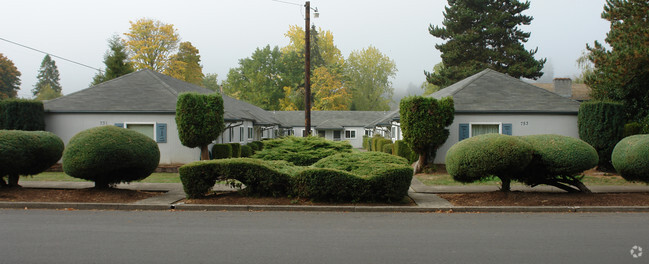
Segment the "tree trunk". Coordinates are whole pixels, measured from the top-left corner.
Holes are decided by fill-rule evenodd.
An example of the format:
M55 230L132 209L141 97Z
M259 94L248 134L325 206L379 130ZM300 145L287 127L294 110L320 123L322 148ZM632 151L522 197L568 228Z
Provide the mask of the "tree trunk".
M203 145L205 146L201 146L201 160L210 160L209 154L208 145Z
M416 164L415 165L414 174L420 173L427 164L427 153L425 152L420 154L419 153L419 158Z
M19 179L19 175L9 175L8 178L8 186L11 187L20 187L19 183L18 185Z
M100 181L95 181L95 187L93 188L98 189L106 189L110 188L110 186L107 181L106 181L98 180Z
M501 187L501 191L504 192L510 192L511 190L511 179L507 178L500 178L502 183Z
M7 183L5 181L3 177L0 177L0 187L7 187Z

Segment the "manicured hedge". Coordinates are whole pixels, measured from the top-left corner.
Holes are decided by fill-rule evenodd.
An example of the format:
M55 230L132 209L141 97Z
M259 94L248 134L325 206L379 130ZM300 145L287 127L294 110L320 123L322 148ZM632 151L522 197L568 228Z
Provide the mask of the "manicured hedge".
M348 142L344 141L337 142L318 137L297 137L292 136L283 138L264 141L264 149L256 153L253 157L266 160L284 160L299 166L307 166L312 164L323 158L342 152L351 152L352 147Z
M393 147L393 154L401 157L405 158L411 163L415 162L418 158L417 154L413 152L411 148L409 147L405 141L401 140L398 140L394 142Z
M291 189L291 173L297 173L301 170L285 162L277 162L246 158L227 159L195 162L184 165L179 168L180 178L188 198L198 198L202 197L209 192L217 180L238 180L246 186L242 193L249 195L266 196L280 196L287 195Z
M383 137L377 134L376 134L371 138L370 139L370 151L378 151L378 146L377 146L379 141L384 139Z
M52 133L43 131L0 130L0 179L8 175L9 185L16 186L18 183L20 175L32 175L40 173L51 167L61 158L64 148L62 140ZM4 179L0 184L5 185Z
M449 174L457 181L465 183L469 183L481 180L489 177L492 175L499 177L502 181L503 191L509 191L509 184L518 174L522 172L532 159L533 150L531 145L521 139L516 137L498 134L487 134L469 138L461 141L452 146L448 151L446 155L446 168Z
M623 138L625 119L624 106L619 103L594 101L581 103L579 110L578 117L579 137L597 150L599 158L598 166L598 170L609 171L614 169L611 163L611 154L617 142Z
M544 184L551 185L569 191L577 191L564 184L571 185L582 191L590 192L580 180L579 174L596 166L599 159L596 150L586 142L575 138L558 135L529 135L520 138L531 145L534 152L533 158L524 171L516 179L528 185L533 186Z
M138 132L113 126L102 126L85 130L72 137L63 154L63 170L70 176L87 180L94 181L96 188L106 188L113 184L144 179L154 172L159 163L160 155L157 143L150 138Z
M363 136L363 140L362 145L363 149L368 150L369 150L370 139L371 138L367 136Z
M45 130L44 111L43 103L35 100L17 99L8 99L4 100L0 100L0 129L9 130L40 131Z
M238 143L228 143L231 145L232 151L232 158L237 158L241 157L241 147L242 145Z
M615 147L612 154L612 162L617 172L625 179L629 181L638 181L646 183L649 183L649 135L645 134L640 135L635 135L622 139Z
M208 160L209 156L208 145L218 138L225 129L223 100L220 93L202 94L191 92L185 92L178 95L175 120L177 125L178 135L182 144L190 148L201 147L201 159Z
M384 144L382 147L382 151L383 153L392 154L393 152L393 144L389 143L388 144Z
M240 152L241 150L241 157L248 157L252 156L253 152L253 151L251 147L247 145L241 145Z
M376 151L379 152L383 152L383 147L384 145L392 143L392 141L388 139L382 138L378 139L377 138L376 147Z
M263 142L259 141L254 141L247 144L253 149L253 152L259 151L263 149Z
M636 122L633 122L625 124L624 128L623 137L626 137L642 133L642 126L640 123Z
M214 144L212 147L212 159L224 159L231 158L232 156L232 146L229 144Z
M358 176L348 172L340 170L324 168L309 168L296 175L294 182L294 192L297 196L304 197L309 197L317 201L338 202L358 202L364 199L368 190L366 181Z

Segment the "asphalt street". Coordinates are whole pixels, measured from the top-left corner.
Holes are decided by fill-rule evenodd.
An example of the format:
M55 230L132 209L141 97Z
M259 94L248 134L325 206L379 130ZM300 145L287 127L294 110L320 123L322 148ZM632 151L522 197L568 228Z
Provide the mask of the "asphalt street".
M168 211L67 211L45 210L0 210L0 247L4 251L0 263L645 263L649 262L649 215L645 213L493 214L380 213L270 212L190 212ZM644 255L633 258L630 251L635 245L645 249ZM641 252L636 246L635 255Z

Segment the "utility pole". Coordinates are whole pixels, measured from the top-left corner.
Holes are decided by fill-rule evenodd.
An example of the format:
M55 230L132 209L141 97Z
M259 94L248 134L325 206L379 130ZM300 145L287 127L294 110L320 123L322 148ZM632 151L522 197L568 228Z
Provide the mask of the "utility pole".
M311 134L311 93L310 70L310 10L310 1L306 1L305 6L305 129L305 133L303 136L305 137Z

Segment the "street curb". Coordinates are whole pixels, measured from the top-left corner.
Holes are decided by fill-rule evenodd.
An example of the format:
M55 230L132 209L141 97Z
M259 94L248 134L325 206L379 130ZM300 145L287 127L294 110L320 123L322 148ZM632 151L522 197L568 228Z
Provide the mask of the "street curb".
M271 211L298 212L392 212L415 213L603 213L626 212L649 212L649 206L528 206L522 207L500 206L454 206L448 207L380 206L329 206L269 205L217 205L183 204L168 205L103 203L55 203L33 202L0 202L0 209L43 209L66 210L112 210L135 211L163 211L167 210L190 211Z

